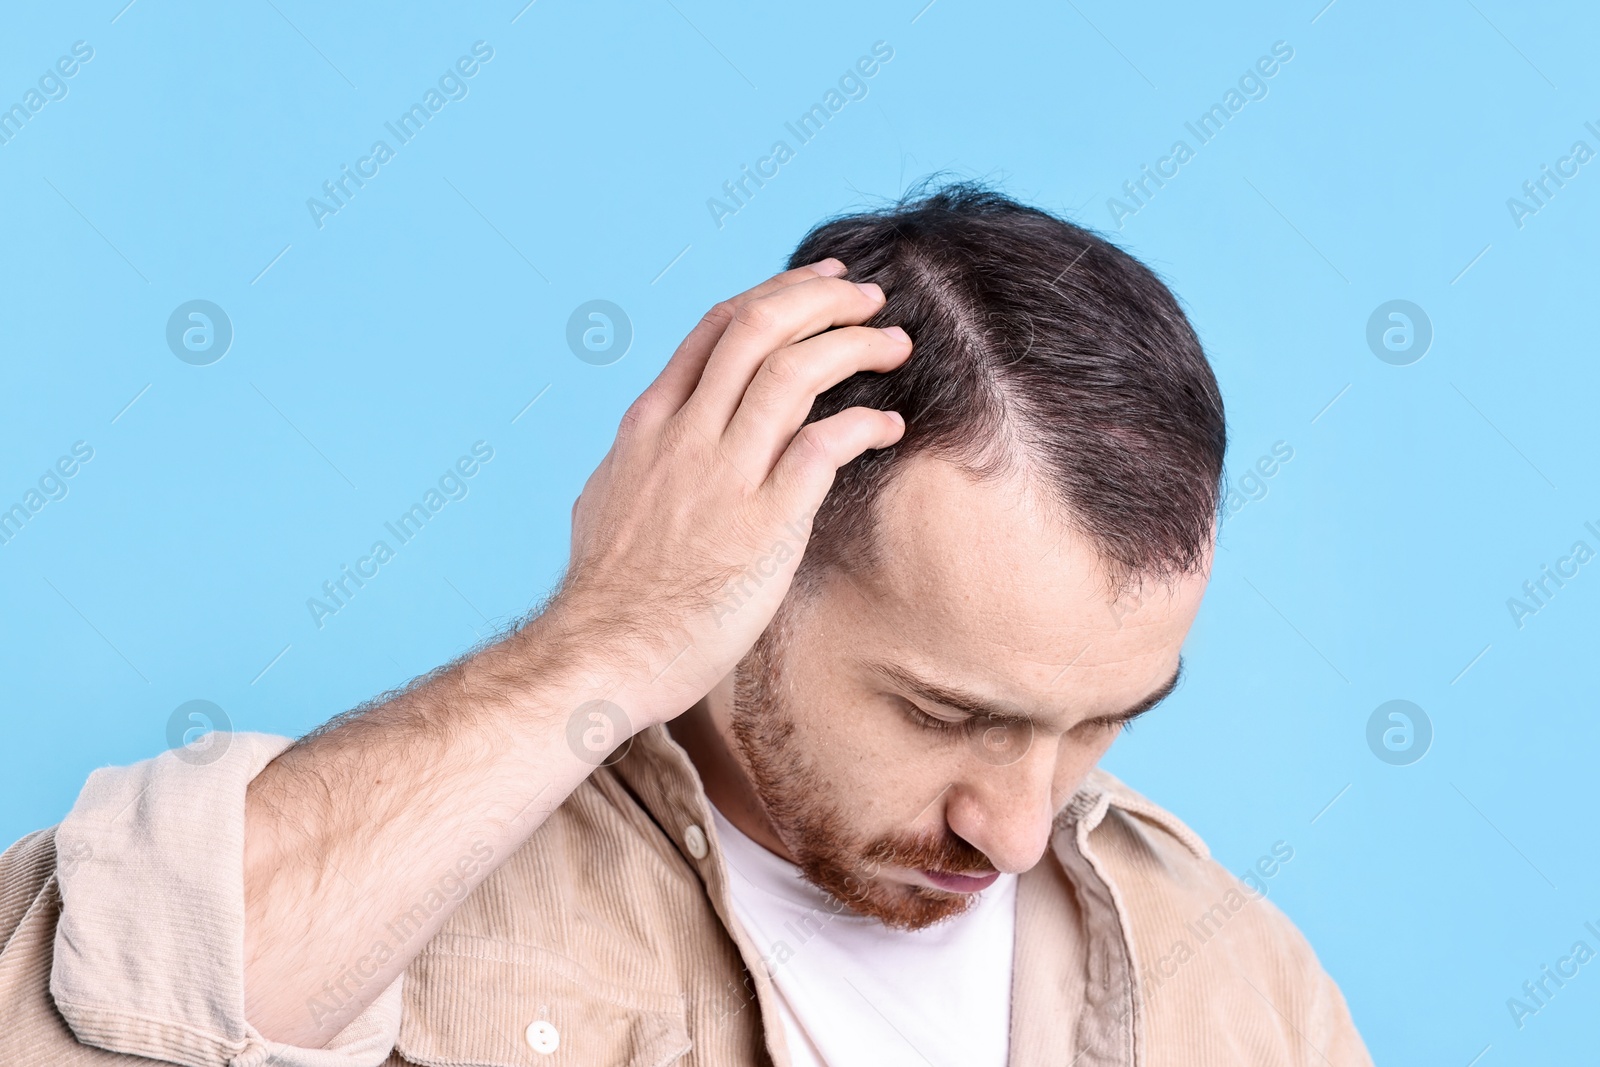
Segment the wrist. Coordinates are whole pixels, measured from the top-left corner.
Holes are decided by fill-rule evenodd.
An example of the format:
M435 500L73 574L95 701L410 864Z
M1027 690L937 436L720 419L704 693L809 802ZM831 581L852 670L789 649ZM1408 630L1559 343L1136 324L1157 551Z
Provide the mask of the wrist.
M687 641L650 640L631 630L619 612L597 609L566 588L539 617L529 621L514 637L533 691L529 695L540 716L555 716L564 722L602 700L621 713L628 736L672 719L691 706L702 693L695 691L700 683L691 672L704 666Z

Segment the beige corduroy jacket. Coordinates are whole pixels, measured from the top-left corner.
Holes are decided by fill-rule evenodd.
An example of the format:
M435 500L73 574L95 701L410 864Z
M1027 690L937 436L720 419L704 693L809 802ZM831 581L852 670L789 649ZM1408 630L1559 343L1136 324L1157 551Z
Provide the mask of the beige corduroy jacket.
M0 1063L6 1067L172 1063L206 1067L559 1067L789 1065L768 966L780 966L786 947L754 945L734 918L708 803L692 764L663 728L655 727L637 736L625 759L595 772L526 843L468 896L407 970L323 1050L267 1042L244 1018L242 858L245 786L290 741L262 734L224 735L204 761L180 750L128 767L96 770L63 823L20 840L0 857ZM1300 933L1264 895L1290 847L1283 843L1240 880L1211 859L1203 842L1179 820L1098 770L1060 812L1046 859L1019 879L1009 1061L1015 1067L1360 1067L1371 1063L1341 995ZM394 920L371 953L308 994L307 1011L332 1010L342 997L360 995L377 954L404 942L407 927L459 896L460 884L449 877ZM912 1031L901 1063L943 1065L937 1048L920 1048ZM499 859L480 843L461 857L462 873Z

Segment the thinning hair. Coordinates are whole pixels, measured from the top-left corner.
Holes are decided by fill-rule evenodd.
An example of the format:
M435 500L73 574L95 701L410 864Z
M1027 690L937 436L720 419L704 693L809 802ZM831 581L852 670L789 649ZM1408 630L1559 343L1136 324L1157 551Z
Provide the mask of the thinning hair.
M825 568L867 570L881 559L873 508L901 464L916 454L937 455L982 481L1021 471L1097 550L1113 597L1146 578L1167 581L1203 568L1220 505L1226 433L1222 396L1196 335L1172 293L1148 267L1095 233L977 184L926 182L885 210L847 215L821 223L806 235L790 258L791 268L832 256L846 263L850 280L880 284L887 302L868 326L902 325L915 344L909 361L888 373L859 372L816 398L807 423L857 405L899 411L907 424L902 440L890 448L870 451L843 467L818 512L797 581L807 584Z

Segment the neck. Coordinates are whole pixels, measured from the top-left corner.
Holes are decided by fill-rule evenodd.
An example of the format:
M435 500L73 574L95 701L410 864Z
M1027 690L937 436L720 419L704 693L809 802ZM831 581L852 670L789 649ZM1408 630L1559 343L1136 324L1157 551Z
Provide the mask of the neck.
M794 858L783 844L729 743L732 685L730 676L686 712L667 724L668 733L685 751L697 770L709 799L727 821L769 851L792 863Z

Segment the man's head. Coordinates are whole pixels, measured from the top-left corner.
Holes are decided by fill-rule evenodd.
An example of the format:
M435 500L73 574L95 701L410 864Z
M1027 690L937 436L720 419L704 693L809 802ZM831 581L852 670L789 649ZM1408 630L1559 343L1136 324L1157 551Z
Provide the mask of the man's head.
M888 303L870 325L902 325L916 345L907 364L887 374L860 373L818 397L807 422L856 405L897 410L907 421L901 442L843 467L814 521L812 537L789 597L751 653L707 700L772 833L809 878L861 913L913 929L960 912L986 873L1027 870L1044 854L1053 817L1116 736L1121 719L1161 699L1177 679L1180 646L1196 614L1210 567L1225 443L1221 395L1195 335L1168 289L1136 260L1083 229L980 188L957 186L907 200L889 211L840 218L813 229L791 258L796 265L832 256L848 264L850 279L880 283Z

